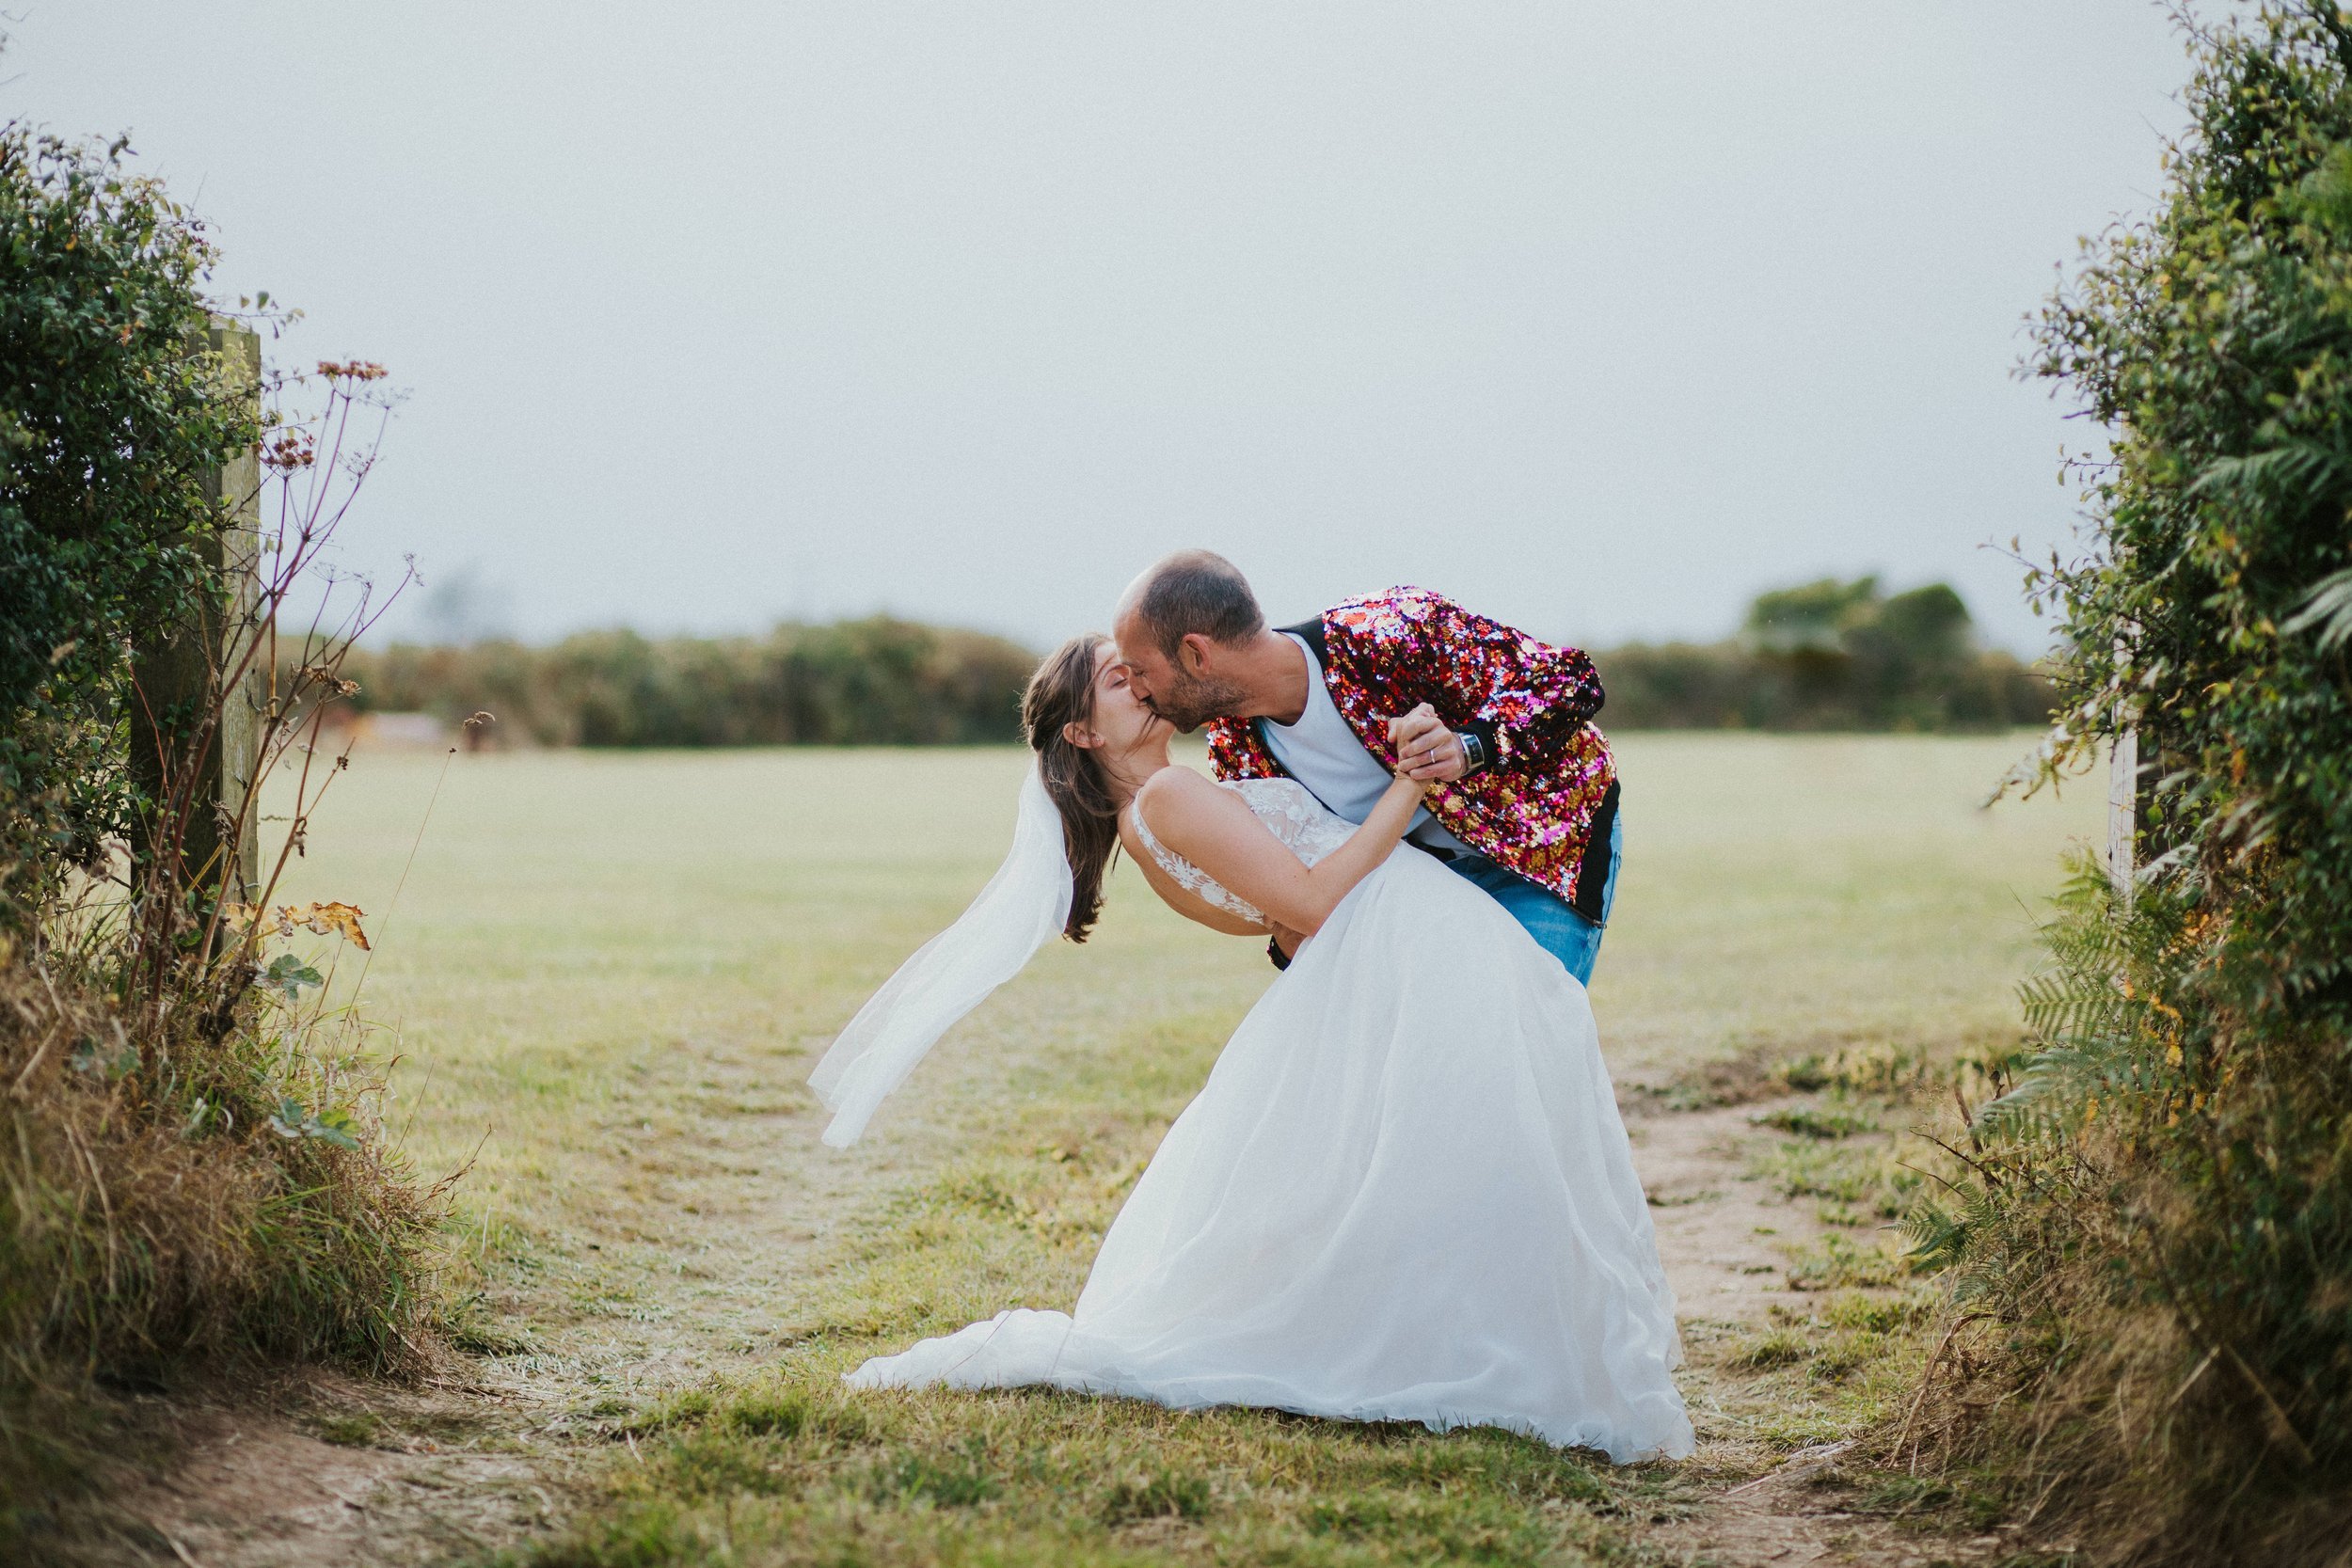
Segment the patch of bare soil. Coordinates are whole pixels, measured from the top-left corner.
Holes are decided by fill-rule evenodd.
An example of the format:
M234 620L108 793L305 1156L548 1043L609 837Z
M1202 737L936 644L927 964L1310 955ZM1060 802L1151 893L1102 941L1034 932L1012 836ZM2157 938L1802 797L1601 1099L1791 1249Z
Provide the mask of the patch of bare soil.
M1736 1105L1689 1112L1657 1111L1629 1118L1636 1163L1648 1193L1661 1256L1685 1324L1757 1326L1766 1323L1772 1305L1800 1305L1801 1293L1788 1288L1785 1247L1817 1237L1823 1230L1807 1207L1791 1202L1746 1172L1752 1147L1762 1140L1745 1105Z
M1807 1295L1789 1287L1788 1253L1826 1232L1810 1205L1790 1200L1751 1169L1755 1151L1771 1138L1750 1121L1761 1107L1746 1102L1682 1112L1653 1102L1632 1106L1628 1120L1637 1164L1650 1196L1662 1260L1677 1296L1688 1359L1681 1379L1702 1446L1691 1465L1706 1480L1701 1502L1692 1515L1661 1525L1654 1543L1690 1562L1729 1568L1794 1568L1806 1564L1866 1564L1875 1568L1915 1568L1991 1560L2001 1544L1995 1537L1970 1541L1923 1531L1851 1509L1852 1490L1839 1464L1850 1445L1833 1442L1779 1457L1753 1436L1757 1399L1728 1354L1740 1339L1768 1326L1774 1306L1803 1310Z
M316 1372L262 1388L215 1389L153 1401L144 1416L168 1435L178 1460L168 1470L128 1480L68 1556L77 1561L150 1560L198 1564L305 1565L336 1562L421 1563L479 1548L559 1516L548 1459L526 1443L527 1417L493 1390L367 1384Z

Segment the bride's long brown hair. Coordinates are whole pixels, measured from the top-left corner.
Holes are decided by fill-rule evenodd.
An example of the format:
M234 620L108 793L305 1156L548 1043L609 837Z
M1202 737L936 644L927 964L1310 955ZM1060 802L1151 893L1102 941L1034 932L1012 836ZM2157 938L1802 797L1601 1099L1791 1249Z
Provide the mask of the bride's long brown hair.
M1029 743L1037 752L1041 780L1062 817L1066 852L1073 880L1072 906L1063 934L1073 942L1083 942L1099 915L1105 877L1119 846L1118 809L1108 778L1093 751L1071 743L1064 727L1073 722L1083 729L1092 724L1095 668L1105 636L1089 633L1072 638L1044 660L1028 682L1023 704L1023 721Z

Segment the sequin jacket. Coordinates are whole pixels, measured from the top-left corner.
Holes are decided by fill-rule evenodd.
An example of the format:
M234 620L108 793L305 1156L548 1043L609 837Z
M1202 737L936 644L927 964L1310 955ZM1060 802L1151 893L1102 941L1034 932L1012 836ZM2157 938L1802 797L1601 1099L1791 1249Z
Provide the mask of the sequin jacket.
M1477 774L1430 789L1425 803L1438 821L1470 847L1556 893L1587 916L1598 921L1608 867L1608 842L1618 796L1615 764L1604 736L1589 721L1605 701L1600 679L1582 651L1548 645L1424 589L1401 587L1341 603L1314 622L1284 628L1314 645L1335 706L1367 752L1386 768L1395 767L1387 721L1426 701L1452 730L1478 734L1491 762ZM1281 776L1285 771L1267 748L1255 721L1225 717L1207 727L1213 766L1220 779Z

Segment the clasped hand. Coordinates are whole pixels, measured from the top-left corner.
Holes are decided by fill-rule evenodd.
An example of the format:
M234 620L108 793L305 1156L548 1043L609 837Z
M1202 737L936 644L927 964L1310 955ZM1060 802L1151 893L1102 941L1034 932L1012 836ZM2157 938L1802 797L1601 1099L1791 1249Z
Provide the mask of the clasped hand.
M1458 738L1442 724L1433 707L1424 703L1407 713L1390 720L1390 741L1398 760L1396 778L1422 786L1464 777L1467 758ZM1275 922L1268 926L1277 944L1285 957L1294 957L1306 940L1305 934Z
M1467 757L1460 739L1445 726L1430 705L1424 703L1404 715L1391 719L1389 725L1390 738L1400 776L1423 784L1446 783L1461 779L1467 772Z

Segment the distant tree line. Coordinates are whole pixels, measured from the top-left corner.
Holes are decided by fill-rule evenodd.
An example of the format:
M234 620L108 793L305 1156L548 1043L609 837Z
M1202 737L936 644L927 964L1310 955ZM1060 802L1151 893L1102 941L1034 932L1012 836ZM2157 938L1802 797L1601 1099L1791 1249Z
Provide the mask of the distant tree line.
M583 633L544 647L501 639L459 645L398 644L353 653L344 671L360 684L357 712L429 711L453 723L480 709L497 716L494 743L540 746L676 747L792 744L963 744L1017 741L1019 696L1038 656L1012 641L980 633L879 617L824 625L784 624L763 637L650 639L626 630ZM2051 711L2050 689L2013 657L1977 648L1963 602L1942 584L1890 596L1866 579L1813 583L1759 596L1739 638L1714 644L1632 645L1596 655L1609 695L1602 721L1613 729L1949 730L2042 723Z
M355 653L344 671L360 685L352 705L360 712L428 711L453 722L478 710L495 715L494 743L546 746L699 747L794 744L969 744L1017 740L1020 696L1038 657L1015 643L984 634L876 617L827 625L783 624L763 637L650 639L626 629L582 633L544 647L498 639L463 645L398 645Z
M1873 577L1851 581L1829 579L1765 594L1755 599L1739 637L1716 643L1634 644L1595 654L1608 696L1601 722L1611 729L1747 728L1764 730L1945 731L2042 724L2051 715L2055 693L2042 673L2008 654L1979 647L1965 605L1952 588L1939 583L1887 596Z

